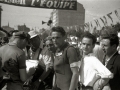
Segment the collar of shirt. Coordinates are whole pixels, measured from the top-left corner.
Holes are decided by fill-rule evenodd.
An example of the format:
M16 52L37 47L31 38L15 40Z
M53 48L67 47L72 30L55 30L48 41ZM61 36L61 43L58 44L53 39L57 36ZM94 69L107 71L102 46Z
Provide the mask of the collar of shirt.
M83 58L86 57L94 56L94 54L92 53L90 53L86 55L83 55Z
M15 43L9 42L8 45L16 45L18 43Z
M114 56L117 51L116 51L108 58L105 57L105 67L107 65L110 59Z

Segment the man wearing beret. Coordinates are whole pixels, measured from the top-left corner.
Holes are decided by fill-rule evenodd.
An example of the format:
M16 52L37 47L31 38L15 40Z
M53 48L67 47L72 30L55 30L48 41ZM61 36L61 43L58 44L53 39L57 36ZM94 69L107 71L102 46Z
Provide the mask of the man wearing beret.
M26 81L27 77L26 70L26 65L25 61L26 59L25 54L23 50L25 48L30 37L29 34L28 34L24 32L20 31L18 32L17 32L14 34L12 42L9 42L9 43L5 45L0 48L0 57L2 64L1 69L2 67L2 71L9 74L10 75L10 79L7 83L7 90L23 90L23 82ZM12 64L8 63L11 61L10 60L12 60L13 64Z

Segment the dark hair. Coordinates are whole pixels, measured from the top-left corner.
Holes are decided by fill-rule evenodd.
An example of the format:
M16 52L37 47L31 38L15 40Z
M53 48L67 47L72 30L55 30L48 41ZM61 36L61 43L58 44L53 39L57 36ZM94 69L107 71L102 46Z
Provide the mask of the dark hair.
M97 40L95 35L92 34L88 32L85 32L82 37L83 40L84 37L92 39L93 42L91 43L95 44Z
M3 37L3 43L8 43L9 41L8 37Z
M55 27L54 26L51 30L51 32L57 32L61 33L62 36L65 36L66 34L66 33L63 27L59 26Z
M114 45L118 46L119 44L119 39L117 35L118 34L110 34L109 36L101 38L104 39L109 39L110 40L110 44L111 46Z

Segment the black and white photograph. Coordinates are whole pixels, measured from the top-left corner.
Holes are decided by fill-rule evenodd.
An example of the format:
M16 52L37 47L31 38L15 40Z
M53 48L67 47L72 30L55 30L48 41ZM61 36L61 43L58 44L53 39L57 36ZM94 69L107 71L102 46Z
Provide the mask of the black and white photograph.
M0 0L0 90L120 90L120 0Z

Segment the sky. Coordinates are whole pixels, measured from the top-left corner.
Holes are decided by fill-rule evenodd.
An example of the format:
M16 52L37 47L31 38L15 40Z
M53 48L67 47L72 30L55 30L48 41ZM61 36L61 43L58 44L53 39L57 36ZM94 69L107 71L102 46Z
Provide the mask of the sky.
M1 5L3 10L2 13L2 26L4 26L8 25L9 22L9 26L12 27L16 28L17 25L23 25L25 24L26 26L34 29L35 28L39 29L49 27L45 24L42 25L42 21L48 22L47 21L49 20L50 14L51 13L53 9L34 8L26 7L22 7L10 5L0 3L0 7ZM92 22L96 19L100 19L98 18L102 17L111 12L113 12L112 16L114 20L114 23L119 22L118 18L115 16L114 11L115 10L117 10L119 13L120 16L120 0L77 0L78 2L82 4L85 9L85 20L86 24L88 22ZM109 21L110 23L110 20Z

